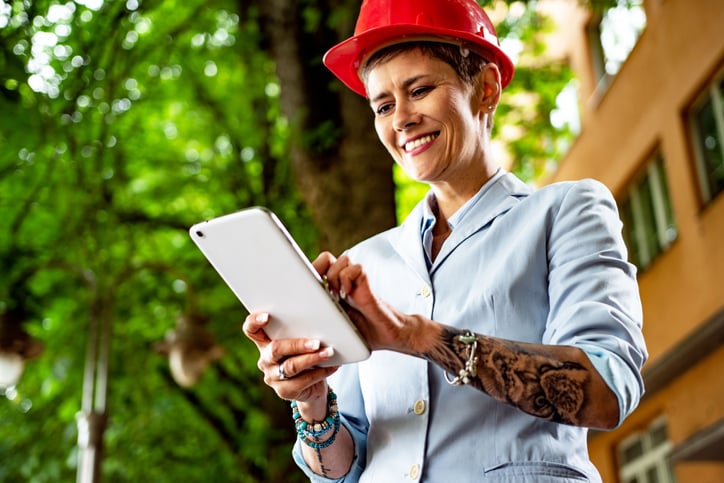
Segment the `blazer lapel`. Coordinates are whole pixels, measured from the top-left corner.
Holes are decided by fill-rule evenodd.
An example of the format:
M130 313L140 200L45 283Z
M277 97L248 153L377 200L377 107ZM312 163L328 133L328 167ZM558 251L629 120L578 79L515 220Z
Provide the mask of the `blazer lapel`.
M495 218L504 214L519 202L520 198L526 197L532 192L531 188L510 173L504 173L495 183L475 204L445 242L442 248L429 272L425 260L421 240L420 226L424 199L417 205L399 228L391 231L389 240L394 249L417 274L424 280L429 282L431 273L466 239L475 233L488 226Z
M531 188L510 173L504 173L476 203L453 230L450 236L443 245L441 250L431 268L430 272L434 272L439 265L467 238L490 225L495 218L503 215L518 203L520 199L526 197L532 192Z
M395 250L405 261L408 266L412 269L424 280L429 283L430 279L422 246L420 228L422 213L422 203L426 202L424 199L416 205L416 206L407 217L399 228L391 232L389 241Z

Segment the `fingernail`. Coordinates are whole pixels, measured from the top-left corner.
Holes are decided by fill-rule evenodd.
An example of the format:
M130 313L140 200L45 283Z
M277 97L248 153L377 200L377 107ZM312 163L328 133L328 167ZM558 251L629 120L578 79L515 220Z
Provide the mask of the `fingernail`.
M344 289L345 288L340 288L340 290L339 295L342 300L346 299L346 295L347 295Z
M318 340L309 340L305 342L305 348L311 350L315 350L319 349L320 345L320 341Z
M323 358L330 358L334 355L334 351L333 347L329 346L320 352L320 356Z
M260 323L266 323L269 319L269 314L267 313L261 313L256 316L256 321Z

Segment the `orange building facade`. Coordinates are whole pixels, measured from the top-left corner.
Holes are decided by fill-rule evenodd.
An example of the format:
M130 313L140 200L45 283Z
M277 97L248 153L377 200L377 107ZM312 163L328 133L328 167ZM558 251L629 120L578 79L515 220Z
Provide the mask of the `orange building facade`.
M605 53L600 45L602 16L576 6L578 2L563 0L542 0L541 7L551 11L562 25L557 45L562 46L578 79L580 134L547 182L592 177L604 182L616 196L624 221L624 232L632 259L639 267L638 277L644 312L644 332L650 356L643 372L647 391L637 410L616 431L591 433L590 454L606 482L637 483L724 483L724 254L724 0L643 0L639 9L645 16L645 24L616 74L605 74Z

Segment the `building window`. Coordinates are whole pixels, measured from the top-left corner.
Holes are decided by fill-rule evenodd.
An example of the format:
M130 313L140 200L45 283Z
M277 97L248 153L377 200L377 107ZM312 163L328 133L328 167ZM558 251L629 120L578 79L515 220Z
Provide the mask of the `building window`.
M697 162L697 169L701 194L704 204L708 203L724 190L724 74L719 79L711 84L707 89L703 98L693 111L691 115L692 134L694 141L695 155Z
M675 483L675 479L670 462L670 456L672 445L668 438L665 419L658 419L652 423L650 427L644 431L636 433L625 440L618 446L619 466L619 475L622 483Z
M599 82L599 89L605 89L612 77L616 75L634 47L641 33L646 25L646 17L643 5L643 0L615 0L615 6L605 9L602 13L594 15L593 19L589 27L589 35L591 43L594 73Z
M630 186L625 199L620 202L620 210L624 225L623 230L624 238L629 251L629 259L640 269L646 269L659 254L666 250L676 238L677 230L670 198L667 178L662 155L658 150L647 164L645 170Z

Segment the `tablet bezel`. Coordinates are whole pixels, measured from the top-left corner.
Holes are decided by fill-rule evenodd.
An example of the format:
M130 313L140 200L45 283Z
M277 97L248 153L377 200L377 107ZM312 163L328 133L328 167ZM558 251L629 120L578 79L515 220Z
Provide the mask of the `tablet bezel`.
M361 361L369 357L370 349L337 300L329 293L322 279L277 216L265 207L253 207L195 224L188 230L193 241L243 305L249 312L264 311L270 313L270 321L265 330L271 339L301 338L319 339L325 347L333 346L335 355L322 366L333 366Z

